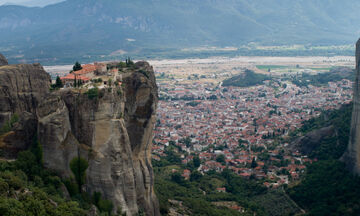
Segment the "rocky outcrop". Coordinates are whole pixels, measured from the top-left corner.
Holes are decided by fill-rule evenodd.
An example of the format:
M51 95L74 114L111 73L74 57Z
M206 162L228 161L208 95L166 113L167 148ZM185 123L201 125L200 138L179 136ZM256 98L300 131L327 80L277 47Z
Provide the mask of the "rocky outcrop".
M12 115L16 113L16 114L20 115L24 112L28 112L36 115L36 110L37 106L41 100L49 91L51 79L48 73L45 72L43 68L40 64L33 64L29 65L21 64L19 65L8 65L0 67L0 127L2 127L4 123L10 119Z
M8 62L6 58L0 53L0 66L7 65L8 65Z
M353 108L351 125L349 143L347 149L341 159L346 164L347 168L353 172L353 173L360 174L360 38L356 45L356 70L355 81L353 89Z
M37 131L37 122L36 111L39 103L45 95L49 92L50 80L50 76L44 70L40 64L24 65L10 65L0 66L0 128L3 128L5 124L9 124L9 121L16 116L19 122L15 122L11 131L2 135L0 131L0 148L3 157L10 158L16 157L17 153L26 149L30 146ZM2 57L0 55L0 62Z
M154 178L151 162L151 151L153 130L158 99L156 82L152 67L146 62L138 62L130 68L125 69L115 78L122 81L122 85L107 86L101 89L91 98L87 93L87 89L65 89L53 92L49 91L50 77L39 64L29 65L8 65L0 67L0 115L2 124L6 124L13 115L19 115L19 120L12 126L12 130L0 136L0 148L8 158L14 158L17 152L28 148L34 140L37 132L37 138L43 149L43 161L46 168L56 171L64 178L72 176L69 164L73 158L80 156L88 161L89 166L86 172L86 182L84 189L87 193L99 192L107 199L112 201L114 205L114 211L120 209L128 215L136 215L140 209L148 215L160 215L157 200L153 190Z
M43 147L44 161L45 167L56 171L65 177L71 176L69 165L71 160L79 155L87 160L89 164L86 175L86 189L88 193L99 192L107 199L112 200L116 208L120 208L130 215L134 215L141 209L145 211L146 215L159 215L158 205L153 189L154 178L151 163L152 132L155 121L155 113L158 99L157 88L153 71L149 64L144 62L138 62L133 69L127 70L121 74L123 81L121 86L115 86L99 89L98 96L91 99L84 91L71 89L63 90L48 94L38 106L37 110L38 122L38 134L39 140Z
M308 133L296 139L292 142L289 144L288 149L292 151L296 151L297 150L301 152L303 154L308 155L311 153L320 146L321 141L325 138L335 136L336 132L334 126L330 126L326 127L315 130Z

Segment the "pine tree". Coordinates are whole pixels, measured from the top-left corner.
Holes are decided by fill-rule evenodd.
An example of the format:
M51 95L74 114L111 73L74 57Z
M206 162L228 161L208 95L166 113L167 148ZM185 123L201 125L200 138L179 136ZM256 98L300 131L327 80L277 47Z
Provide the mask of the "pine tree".
M55 87L56 86L58 88L62 88L63 86L63 84L59 76L57 76L56 81Z
M74 65L73 67L73 71L78 71L82 69L82 68L81 64L77 61Z

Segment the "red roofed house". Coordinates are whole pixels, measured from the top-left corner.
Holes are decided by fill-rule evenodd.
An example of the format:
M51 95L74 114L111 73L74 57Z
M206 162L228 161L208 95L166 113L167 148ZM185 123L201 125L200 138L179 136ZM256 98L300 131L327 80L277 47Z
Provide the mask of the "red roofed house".
M80 80L84 83L86 83L90 81L91 80L87 77L79 75L74 75L76 74L72 73L70 74L69 74L65 76L60 78L63 84L66 85L71 85L71 87L74 83L75 78L76 80Z
M87 65L82 65L82 69L77 71L72 72L77 75L87 75L89 74L94 75L95 70L97 69L95 65L89 64L85 64Z
M221 192L225 193L226 192L226 188L224 187L220 188L217 188L216 190L217 192Z
M184 180L189 180L190 179L191 171L187 169L186 168L183 172L182 176L186 179Z

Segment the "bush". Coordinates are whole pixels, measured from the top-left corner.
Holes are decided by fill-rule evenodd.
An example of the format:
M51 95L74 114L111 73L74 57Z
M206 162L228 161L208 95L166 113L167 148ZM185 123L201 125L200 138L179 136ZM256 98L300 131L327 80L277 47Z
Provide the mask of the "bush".
M89 99L91 99L98 98L99 94L99 89L95 87L96 88L92 88L90 89L85 93L87 94Z
M16 113L14 114L13 114L10 120L4 123L3 127L0 130L0 135L3 134L4 134L11 131L15 123L19 121L19 117Z
M92 198L92 200L93 204L97 206L100 211L101 212L105 212L111 215L111 212L113 208L113 203L111 201L103 199L100 197L102 196L100 192L94 192Z
M64 184L66 187L71 197L72 197L77 194L79 193L78 188L78 186L73 178L66 178L68 179L64 180Z
M32 178L33 177L36 175L39 175L41 171L42 170L40 166L38 165L37 160L35 155L29 151L23 151L18 154L18 158L14 163L16 168L21 170L25 172L28 176Z
M88 162L84 159L80 157L76 157L72 159L70 163L70 168L74 175L78 186L78 191L81 192L81 188L82 186L85 182L86 172L87 167L88 169Z
M4 179L0 178L0 195L2 196L8 193L9 189L9 185L8 184Z
M11 172L10 171L6 171L1 174L1 178L10 186L8 187L15 188L13 189L18 190L26 186L26 182L25 182L20 178L16 176Z

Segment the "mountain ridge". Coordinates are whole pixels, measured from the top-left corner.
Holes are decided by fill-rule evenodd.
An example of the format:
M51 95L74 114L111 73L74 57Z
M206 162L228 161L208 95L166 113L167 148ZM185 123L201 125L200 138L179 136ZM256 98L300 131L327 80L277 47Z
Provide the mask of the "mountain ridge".
M11 61L31 60L52 61L57 58L61 58L67 62L76 56L97 56L108 55L118 50L123 50L129 55L146 52L150 53L167 49L180 49L186 47L209 46L239 46L253 42L263 44L277 45L296 44L314 44L318 45L341 44L351 44L360 30L357 24L358 20L356 13L360 8L360 3L347 0L340 3L335 1L314 1L306 0L294 3L258 0L254 1L244 0L237 1L233 0L180 1L176 0L169 1L159 0L146 1L142 0L103 1L95 0L86 1L82 0L75 0L62 2L40 8L31 8L19 6L0 6L0 35L1 51L8 56Z

